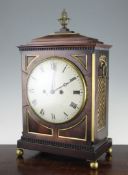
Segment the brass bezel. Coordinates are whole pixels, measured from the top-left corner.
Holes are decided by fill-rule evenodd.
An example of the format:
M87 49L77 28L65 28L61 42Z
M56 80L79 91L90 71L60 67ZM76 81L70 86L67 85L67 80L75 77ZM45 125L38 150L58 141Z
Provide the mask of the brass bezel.
M87 101L87 84L82 72L81 71L78 67L79 66L76 66L74 62L72 62L67 58L65 57L55 56L54 55L46 58L42 58L36 65L35 64L31 71L29 71L29 64L27 69L28 71L28 75L27 79L26 88L27 90L28 81L31 74L34 69L40 64L50 59L60 59L64 61L69 64L70 64L70 66L74 68L77 72L82 81L83 85L84 92L83 95L84 93L83 97L83 101L81 107L77 113L72 117L68 120L67 121L58 123L50 122L44 119L36 113L32 106L31 105L28 98L27 91L26 92L28 104L30 105L30 107L36 116L36 117L41 119L42 122L44 122L56 125L65 124L71 121L76 118L76 117L83 109ZM35 57L37 58L41 58L41 56L37 56L39 57ZM34 60L36 60L35 58ZM33 60L32 62L34 62Z

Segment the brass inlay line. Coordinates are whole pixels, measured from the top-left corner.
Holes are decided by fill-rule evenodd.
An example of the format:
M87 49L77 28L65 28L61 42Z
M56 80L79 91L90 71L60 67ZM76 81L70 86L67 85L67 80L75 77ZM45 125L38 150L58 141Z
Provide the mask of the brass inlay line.
M33 134L47 136L53 136L53 129L41 124L40 125L50 130L51 130L52 134L46 134L33 132L29 131L29 120L30 112L27 110L28 115L26 115L27 125L27 132Z
M47 136L51 136L49 137L53 136L53 134L49 135L51 134L45 134L33 132L28 131L30 132L27 133L38 135Z
M25 74L27 74L29 73L23 70L21 71Z
M87 70L88 56L87 54L83 55L75 54L70 55L79 62L85 69L86 70ZM85 57L85 65L83 61L79 59L81 57Z
M95 116L95 60L96 62L95 57L95 53L93 53L92 56L92 112L91 110L92 114L91 127L91 141L94 142L94 136L95 130L94 126Z
M85 62L86 66L86 71L88 68L88 55L86 53L86 57L85 60L86 58Z
M33 56L35 55L27 55L27 60L29 56L30 57L34 57L33 58L27 66L27 70L28 70L30 65L40 56L38 55Z
M87 139L87 114L86 116L82 118L79 122L72 126L64 129L59 129L58 132L58 137L60 138L64 138L68 139L77 140L86 141ZM68 137L59 135L59 131L64 130L72 129L73 128L83 122L85 119L85 138L83 139L78 138L74 137Z

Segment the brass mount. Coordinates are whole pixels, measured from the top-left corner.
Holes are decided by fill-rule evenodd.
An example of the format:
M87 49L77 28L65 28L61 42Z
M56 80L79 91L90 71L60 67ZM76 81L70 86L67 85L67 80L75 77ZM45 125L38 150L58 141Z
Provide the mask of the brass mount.
M63 29L64 27L66 29L70 19L68 16L68 14L64 8L61 14L61 16L58 20L60 23Z
M68 14L66 10L64 8L63 11L62 10L61 15L59 19L58 20L60 24L62 27L59 32L54 32L57 33L67 33L71 34L72 33L76 33L72 31L71 31L67 28L68 22L69 24L70 18L69 19Z

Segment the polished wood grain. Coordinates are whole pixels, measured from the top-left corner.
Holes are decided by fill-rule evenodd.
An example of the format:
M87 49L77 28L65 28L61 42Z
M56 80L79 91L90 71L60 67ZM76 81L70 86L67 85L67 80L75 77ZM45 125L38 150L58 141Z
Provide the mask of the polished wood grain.
M78 33L70 33L66 34L61 33L57 34L53 33L55 34L40 37L38 38L33 39L30 43L18 46L19 49L22 50L27 50L31 47L48 47L46 46L50 47L63 46L67 47L71 46L75 47L76 46L92 48L96 47L99 48L107 48L107 49L111 48L111 45L105 44L101 41L95 38L91 38L86 36L81 35Z
M113 146L113 156L112 161L109 162L105 160L105 155L102 156L99 160L99 169L97 170L92 170L89 168L89 164L83 160L58 156L53 155L44 153L40 153L36 151L30 151L26 150L24 154L24 159L16 159L16 153L15 155L16 145L1 145L0 148L0 175L43 175L41 174L48 175L128 175L128 145L119 145Z

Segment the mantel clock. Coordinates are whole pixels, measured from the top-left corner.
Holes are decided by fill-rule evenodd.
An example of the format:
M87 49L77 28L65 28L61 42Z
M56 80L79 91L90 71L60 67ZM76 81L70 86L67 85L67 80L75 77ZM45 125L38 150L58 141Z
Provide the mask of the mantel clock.
M64 9L59 20L62 26L59 32L38 38L34 39L28 44L19 46L19 50L21 51L22 61L22 100L23 122L23 131L21 139L17 143L17 150L16 152L18 157L23 155L23 149L37 150L42 152L46 152L59 155L70 156L83 159L90 161L90 167L94 169L98 168L98 159L102 154L106 152L107 158L111 156L112 148L112 139L107 137L108 135L108 91L109 69L109 49L111 46L91 37L83 36L68 29L67 26L69 19L66 11Z

